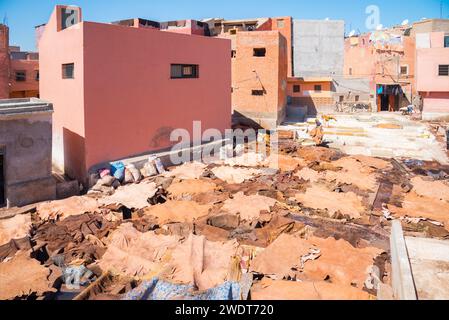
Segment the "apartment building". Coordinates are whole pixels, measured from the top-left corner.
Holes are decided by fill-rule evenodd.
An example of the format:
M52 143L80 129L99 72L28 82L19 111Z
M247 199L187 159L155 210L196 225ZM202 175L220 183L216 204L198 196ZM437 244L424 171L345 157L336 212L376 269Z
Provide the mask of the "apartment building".
M417 60L416 64L417 84L417 89L423 100L423 109L422 111L424 120L439 120L437 119L449 120L449 33L441 32L431 32L429 33L417 33L417 50L416 54Z

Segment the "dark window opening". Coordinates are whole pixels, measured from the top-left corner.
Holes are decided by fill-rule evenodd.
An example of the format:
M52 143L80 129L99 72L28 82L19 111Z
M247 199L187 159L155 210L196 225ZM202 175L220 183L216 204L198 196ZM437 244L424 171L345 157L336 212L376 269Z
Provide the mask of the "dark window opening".
M5 178L4 171L5 166L4 163L4 158L5 160L4 154L2 150L0 150L0 207L4 206L5 204L5 181L4 176Z
M229 33L232 35L236 35L237 33L237 29L232 29L228 31L230 32Z
M314 87L314 91L320 92L322 90L322 86L320 85L315 85Z
M352 68L349 68L349 75L352 75Z
M252 90L252 95L255 96L263 96L265 92L264 90Z
M39 70L36 70L35 73L35 81L39 81L40 77L40 75Z
M171 77L172 79L193 78L199 78L199 66L197 65L192 65L176 64L172 64L171 67Z
M439 65L439 76L449 76L449 65Z
M253 56L258 57L265 57L266 55L266 49L264 48L254 48Z
M445 35L444 40L444 46L445 48L449 48L449 35Z
M62 67L62 78L65 79L74 79L74 63L70 63L68 64L63 64Z
M355 97L355 101L358 102L360 99L359 95L356 95Z
M231 58L236 58L236 50L232 50L231 53Z
M344 96L339 96L339 101L341 104L344 100Z
M406 66L401 66L400 69L400 74L403 75L407 75L408 73L408 67Z
M16 71L15 74L15 80L18 82L22 82L26 81L26 72L24 71Z
M301 91L300 86L301 85L294 85L293 88L293 92L298 93Z

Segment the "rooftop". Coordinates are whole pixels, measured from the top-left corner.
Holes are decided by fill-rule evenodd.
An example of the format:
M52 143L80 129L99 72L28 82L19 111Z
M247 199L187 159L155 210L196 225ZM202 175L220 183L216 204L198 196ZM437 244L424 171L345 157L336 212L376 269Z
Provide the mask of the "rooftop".
M23 114L29 114L47 112L53 112L53 106L51 103L41 100L37 98L25 98L23 99L10 99L0 100L0 117L5 116Z

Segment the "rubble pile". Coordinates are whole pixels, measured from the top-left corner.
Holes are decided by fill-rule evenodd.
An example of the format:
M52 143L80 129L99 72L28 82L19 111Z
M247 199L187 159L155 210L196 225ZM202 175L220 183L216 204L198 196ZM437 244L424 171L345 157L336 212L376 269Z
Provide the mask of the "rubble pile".
M389 232L392 219L401 219L406 232L444 239L449 236L449 191L448 174L429 163L426 170L418 170L415 162L378 159L364 156L348 156L337 150L320 147L303 147L291 140L280 142L279 154L266 159L254 153L210 164L188 163L167 171L152 167L152 174L142 174L131 167L115 169L130 183L112 187L114 173L102 172L88 195L38 204L34 209L23 212L1 212L0 220L0 298L5 299L62 299L68 291L73 299L305 299L375 299L381 289L390 286ZM69 288L67 280L74 278L80 286L75 289Z

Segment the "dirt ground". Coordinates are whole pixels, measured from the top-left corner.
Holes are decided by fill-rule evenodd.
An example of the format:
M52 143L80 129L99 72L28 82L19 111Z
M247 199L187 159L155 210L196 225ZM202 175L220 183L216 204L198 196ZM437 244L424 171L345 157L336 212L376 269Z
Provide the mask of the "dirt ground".
M337 149L321 147L303 147L291 139L284 139L279 144L279 171L269 161L254 154L215 164L189 163L159 175L116 188L105 187L86 195L0 212L0 299L144 299L143 291L151 290L151 297L167 299L190 298L217 298L215 288L222 290L238 289L237 299L376 299L379 288L388 288L390 284L389 234L392 219L400 219L407 234L439 239L449 239L449 168L434 161L422 161L414 159L388 160L366 156L347 155ZM63 276L72 270L83 270L81 288L68 288ZM167 288L178 293L169 295Z

